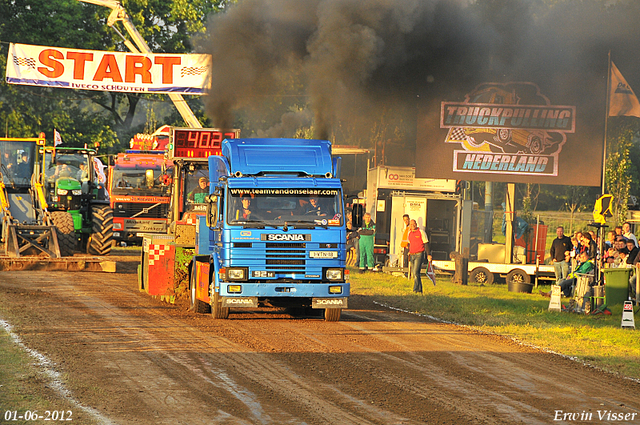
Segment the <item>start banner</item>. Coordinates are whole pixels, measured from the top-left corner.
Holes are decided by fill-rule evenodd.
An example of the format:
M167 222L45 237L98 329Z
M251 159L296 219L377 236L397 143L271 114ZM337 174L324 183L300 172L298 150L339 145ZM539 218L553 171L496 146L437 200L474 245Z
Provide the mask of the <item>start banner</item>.
M14 84L89 90L146 93L167 93L201 95L209 85L210 55L200 54L152 54L98 51L19 44L11 43L8 55L6 71L6 83Z

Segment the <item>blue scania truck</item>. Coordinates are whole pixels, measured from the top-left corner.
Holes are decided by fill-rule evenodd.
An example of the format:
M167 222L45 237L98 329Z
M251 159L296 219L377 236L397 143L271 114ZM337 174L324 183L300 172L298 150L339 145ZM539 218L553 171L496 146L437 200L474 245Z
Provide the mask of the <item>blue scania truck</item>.
M211 312L215 319L227 319L231 308L283 307L303 311L322 308L326 321L338 321L347 302L350 291L345 263L346 226L341 181L339 177L340 158L332 158L330 142L322 140L252 138L223 140L222 155L209 157L210 194L206 197L207 213L198 224L197 247L190 271L190 290L191 308L196 312Z

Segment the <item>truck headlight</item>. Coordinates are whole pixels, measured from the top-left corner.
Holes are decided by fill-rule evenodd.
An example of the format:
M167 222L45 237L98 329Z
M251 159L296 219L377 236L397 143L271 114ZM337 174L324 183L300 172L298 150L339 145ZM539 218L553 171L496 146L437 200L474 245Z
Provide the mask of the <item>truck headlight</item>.
M241 281L246 280L247 274L247 269L245 268L227 268L226 271L226 275L228 280L231 281Z
M325 270L325 276L326 280L333 281L342 281L343 279L344 273L342 268L328 268L326 269Z
M332 294L341 294L342 292L342 286L329 286L329 293Z
M58 195L63 195L63 196L68 194L68 190L60 189L58 189L57 192Z
M82 190L80 189L76 190L72 190L72 195L73 195L77 196L82 195Z

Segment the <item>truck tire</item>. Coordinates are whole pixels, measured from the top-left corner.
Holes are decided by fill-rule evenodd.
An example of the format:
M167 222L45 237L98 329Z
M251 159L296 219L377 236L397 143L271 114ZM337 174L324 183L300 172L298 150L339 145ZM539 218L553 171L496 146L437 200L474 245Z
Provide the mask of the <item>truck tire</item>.
M196 298L196 286L195 265L195 261L192 270L189 283L190 287L190 310L196 313L200 313L205 314L211 312L211 306L208 304Z
M530 277L524 270L520 269L513 269L507 274L506 279L506 283L517 284L530 284Z
M341 312L342 309L338 308L332 308L330 309L325 309L324 315L325 317L325 321L332 322L336 322L340 320Z
M51 213L51 220L56 229L58 242L61 256L71 256L77 249L78 240L76 235L72 216L69 212L63 211L55 211Z
M229 313L229 307L222 307L222 301L219 293L214 291L212 295L211 304L211 312L214 319L228 319Z
M494 277L493 273L488 270L487 268L483 267L475 267L469 274L468 278L469 282L484 285L491 285L494 281Z
M92 205L91 210L92 232L87 243L87 253L94 255L107 255L110 253L113 246L113 213L111 208L106 205Z

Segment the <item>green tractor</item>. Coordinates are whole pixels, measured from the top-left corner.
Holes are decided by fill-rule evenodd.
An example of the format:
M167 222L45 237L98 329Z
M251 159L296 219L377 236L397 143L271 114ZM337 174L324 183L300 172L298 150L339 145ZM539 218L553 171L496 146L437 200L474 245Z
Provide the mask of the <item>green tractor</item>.
M109 197L105 183L100 182L99 176L94 166L95 150L85 148L43 147L44 157L45 193L48 206L54 225L62 232L66 234L75 234L76 245L81 251L94 255L108 255L113 247L113 213L109 203Z

